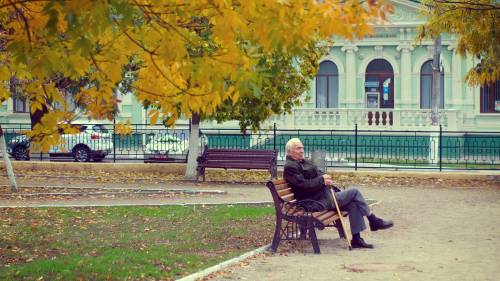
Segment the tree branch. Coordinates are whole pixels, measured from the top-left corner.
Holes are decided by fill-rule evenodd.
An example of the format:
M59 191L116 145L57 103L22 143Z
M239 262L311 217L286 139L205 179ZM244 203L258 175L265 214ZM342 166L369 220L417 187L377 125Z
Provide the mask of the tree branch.
M25 16L23 12L17 7L15 3L10 0L9 1L9 2L11 5L18 13L22 18L24 22L25 26L26 33L28 38L28 40L31 44L32 41L28 20Z

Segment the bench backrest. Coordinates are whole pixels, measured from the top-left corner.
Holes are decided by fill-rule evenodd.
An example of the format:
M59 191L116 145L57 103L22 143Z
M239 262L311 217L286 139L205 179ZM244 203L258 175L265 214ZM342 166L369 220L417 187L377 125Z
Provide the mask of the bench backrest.
M267 186L271 193L277 214L283 212L286 202L295 202L296 200L292 189L287 182L283 179L277 179L268 181Z
M245 167L247 166L253 168L268 168L271 166L276 165L277 159L277 151L273 150L257 150L235 149L205 148L203 155L200 158L200 164L210 167L211 166L218 166L231 168L232 167Z

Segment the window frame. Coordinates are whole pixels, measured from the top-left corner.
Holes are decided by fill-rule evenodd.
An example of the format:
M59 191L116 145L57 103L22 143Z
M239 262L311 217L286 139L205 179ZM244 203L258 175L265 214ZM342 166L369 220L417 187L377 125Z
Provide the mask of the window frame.
M485 85L485 84L481 85L480 90L480 113L491 114L500 114L500 110L496 111L495 108L495 103L497 100L497 96L500 103L500 79L493 82ZM485 89L486 89L490 90L492 87L492 91L490 92L485 93ZM486 100L485 95L489 95L488 96Z
M433 76L432 72L430 73L431 74L427 73L424 74L423 70L424 66L428 63L431 63L431 70L432 68L432 64L433 60L427 60L421 65L420 70L420 94L419 92L420 109L432 109L432 86ZM431 89L431 93L430 91L429 96L430 102L429 100L430 107L428 108L423 108L423 94L422 96L423 90L423 77L430 77ZM441 83L440 104L439 109L445 109L445 104L444 97L445 99L444 88L444 71L441 71L440 80L441 78Z
M12 99L13 105L13 112L16 113L29 113L29 111L28 102L26 98L22 99L22 98L13 97ZM18 103L21 103L22 105L21 109L18 108Z
M324 60L326 61L322 61L319 65L318 72L315 77L316 84L315 87L315 98L316 108L338 108L339 106L339 80L338 67L336 63L330 60ZM318 77L325 77L326 81L326 107L320 107L319 104L318 79L319 81ZM336 90L337 100L337 104L331 104L333 101L330 100L330 79L336 79L337 88ZM336 70L336 73L327 73L326 74L322 73L320 74L321 63L322 65L324 63L329 63L333 64Z

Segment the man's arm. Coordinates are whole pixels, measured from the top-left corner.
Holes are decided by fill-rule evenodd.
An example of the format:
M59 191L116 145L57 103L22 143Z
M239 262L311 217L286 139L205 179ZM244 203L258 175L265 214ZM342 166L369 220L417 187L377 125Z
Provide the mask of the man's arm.
M284 171L284 177L287 182L292 186L303 190L313 192L322 190L324 183L324 179L322 175L318 175L317 177L310 179L305 179L303 174L299 171L298 167L291 165L285 166Z

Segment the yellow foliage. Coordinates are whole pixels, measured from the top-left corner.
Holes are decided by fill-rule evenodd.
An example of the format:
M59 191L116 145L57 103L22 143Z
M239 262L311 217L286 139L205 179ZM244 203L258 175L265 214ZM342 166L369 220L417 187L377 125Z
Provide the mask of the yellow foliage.
M75 99L84 106L84 114L91 118L110 118L117 104L112 89L122 80L123 66L134 56L141 65L137 79L132 86L139 102L152 105L155 109L150 111L151 122L156 123L159 118L165 120L168 125L174 124L179 115L190 116L194 113L211 114L225 101L237 102L241 95L247 94L252 83L258 83L260 76L257 66L261 57L276 52L293 55L301 53L316 42L329 42L334 35L352 38L363 36L372 31L370 24L392 10L386 1L369 1L363 4L358 0L296 0L292 1L272 0L256 0L234 1L226 0L168 1L150 0L118 1L98 0L60 1L54 0L26 2L0 0L0 20L4 29L13 31L0 36L6 39L6 49L9 55L0 57L0 65L9 65L10 70L0 68L0 79L6 80L11 73L29 83L25 90L31 101L30 111L38 110L50 100L64 104L63 96L58 94L53 84L54 76L62 76L77 80L83 76L93 83L81 88ZM71 117L63 106L44 117L40 126L55 128L64 118ZM31 131L46 134L41 146L45 148L59 139L57 133L43 131L42 127L36 126ZM129 132L126 125L119 124L117 131L123 133ZM20 9L21 5L25 5L21 16L11 17ZM4 88L0 98L8 96Z
M428 8L423 12L429 17L427 23L419 29L418 38L420 40L427 37L433 38L442 33L453 33L457 35L457 51L459 55L480 58L475 66L467 73L466 79L470 86L476 86L493 82L500 79L500 38L498 30L500 15L500 3L495 0L477 0L473 1L465 0L444 1L425 0L421 3Z

